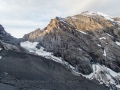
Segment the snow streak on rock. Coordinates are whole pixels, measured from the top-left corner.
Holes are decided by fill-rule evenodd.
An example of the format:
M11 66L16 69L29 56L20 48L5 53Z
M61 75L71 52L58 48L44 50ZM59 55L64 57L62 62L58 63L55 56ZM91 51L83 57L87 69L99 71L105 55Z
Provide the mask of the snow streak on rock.
M108 36L113 37L113 36L107 33L106 33Z
M82 33L83 34L88 34L80 30L75 29L78 31Z
M0 59L2 59L2 56L0 56Z
M102 46L100 44L96 44L100 47Z
M114 42L119 46L120 46L120 42L116 42L118 41Z
M107 55L105 50L104 49L104 54L102 55L106 56Z
M101 37L98 39L103 40L101 39L106 39L106 37Z
M105 19L112 21L115 21L108 15L104 14L100 12L97 12L97 15L103 16Z
M59 17L58 19L60 19L58 20L68 25L69 26L71 25L65 21L63 21L65 20Z
M118 87L116 88L120 88L120 82L119 84L120 78L120 73L117 73L112 70L108 68L103 65L98 64L94 64L92 65L93 69L93 73L92 73L88 75L84 75L80 73L79 73L75 70L76 69L72 70L73 74L78 76L81 75L84 77L85 77L91 80L93 79L97 79L95 80L99 81L100 84L104 84L109 87L113 88ZM114 89L113 89L111 90L116 90Z

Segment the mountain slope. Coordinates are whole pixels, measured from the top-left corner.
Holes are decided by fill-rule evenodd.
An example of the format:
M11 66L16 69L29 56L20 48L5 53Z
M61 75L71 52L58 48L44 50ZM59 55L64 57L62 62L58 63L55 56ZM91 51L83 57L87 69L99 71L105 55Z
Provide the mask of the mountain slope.
M25 40L33 41L32 40L32 39L41 43L38 43L43 46L48 51L52 51L55 55L59 55L73 65L79 63L85 62L85 58L88 63L87 65L88 67L91 61L92 60L96 62L99 62L106 65L112 69L118 72L120 69L116 67L119 67L119 65L117 65L117 62L119 62L120 52L119 53L120 48L119 47L115 42L119 42L119 34L120 30L119 27L115 27L108 21L107 20L102 21L106 23L110 23L110 27L109 25L103 27L103 25L100 26L102 27L99 27L97 23L93 25L97 28L93 29L91 25L83 24L85 25L91 28L92 29L86 30L88 29L84 28L85 32L84 33L82 29L81 31L81 27L74 27L76 26L69 23L67 22L70 21L74 23L74 20L70 19L71 20L59 18L58 17L54 19L50 21L50 23L45 29L45 30L40 33L38 37L35 38L31 36L31 38L28 33L28 35L30 38L26 38L27 35L26 35L22 38ZM93 22L98 23L91 18L85 17L85 20L81 16L80 20L83 19L83 21L88 20L89 22L86 23L91 24L91 22ZM110 63L106 62L105 58L108 61L114 61L115 65L115 67L112 65L111 67ZM89 73L93 70L88 69L90 70L86 69L90 72L84 71L83 73ZM104 54L104 50L106 53L109 52L106 58ZM81 21L78 20L80 19L77 19L79 24L81 25ZM85 53L85 55L82 54ZM104 24L105 25L103 22L102 24ZM34 33L33 31L32 33ZM97 49L97 53L96 51ZM70 52L70 56L69 54ZM111 55L112 53L112 57ZM81 65L80 67L82 67ZM89 66L88 68L90 68ZM76 57L77 56L79 57Z
M62 63L58 63L60 62L64 62L59 59L48 52L46 52L42 49L40 50L36 48L35 48L38 43L22 43L24 44L20 46L20 40L13 37L5 31L1 25L2 28L0 28L0 37L1 35L0 42L0 90L44 90L54 90L92 90L108 90L108 87L105 87L105 85L101 85L96 81L91 81L87 79L80 75L78 75L74 72L73 72L71 68L69 68L66 62ZM34 51L39 51L36 53L38 53L45 56L44 57L39 56L34 53ZM39 35L38 33L37 33L39 29L34 32ZM28 52L26 49L27 49L33 52ZM23 46L24 46L24 48L20 47ZM50 58L51 59L46 59L46 58ZM57 62L55 61L60 60ZM30 48L27 47L30 46ZM51 57L48 56L51 55ZM87 88L86 86L87 84Z
M32 32L28 34L23 37L23 41L32 41L39 42L39 44L35 47L40 48L41 48L41 46L45 48L45 51L52 52L56 56L61 57L71 65L75 68L76 71L85 75L87 75L93 73L94 71L93 65L96 64L105 65L106 67L111 69L117 73L118 72L120 72L120 29L119 22L118 22L112 18L107 15L100 13L89 14L85 12L81 14L65 18L56 17L54 20L53 18L45 29L41 31L38 30L37 32L39 33L36 37L36 32ZM113 76L114 79L119 81L119 79ZM120 83L115 83L116 85ZM106 77L107 77L106 73L105 76ZM103 79L102 79L103 81L105 80ZM107 81L105 82L110 82L108 81Z
M56 90L107 90L109 89L105 87L96 83L97 82L88 80L81 76L76 76L71 73L71 71L64 66L58 63L48 59L46 59L43 57L38 56L24 53L12 51L11 50L7 51L6 50L2 50L1 49L0 54L2 58L0 60L0 83L1 87L0 88L2 88L5 90L41 90L46 89L51 90L55 89ZM8 88L9 86L9 89L5 89ZM4 84L1 84L2 83Z

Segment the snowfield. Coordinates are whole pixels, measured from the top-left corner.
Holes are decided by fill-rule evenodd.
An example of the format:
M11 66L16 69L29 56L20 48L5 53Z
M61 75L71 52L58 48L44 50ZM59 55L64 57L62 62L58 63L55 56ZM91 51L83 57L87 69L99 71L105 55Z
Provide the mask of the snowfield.
M80 73L79 73L76 71L74 70L76 69L72 70L73 74L78 76L81 75L84 77L85 77L91 80L93 79L97 79L95 80L99 81L100 84L105 84L107 86L112 88L111 85L113 85L117 87L118 88L120 88L120 82L119 84L120 77L120 73L117 73L103 65L98 64L94 64L92 65L93 69L93 73L92 73L89 75L84 75Z
M40 49L36 48L36 47L38 43L39 42L31 42L27 41L25 42L21 42L21 44L20 45L24 48L28 50L29 52L33 52L40 56L42 56L49 59L53 60L60 63L64 63L63 62L61 57L55 57L52 52L50 52L44 51L44 48L42 46Z

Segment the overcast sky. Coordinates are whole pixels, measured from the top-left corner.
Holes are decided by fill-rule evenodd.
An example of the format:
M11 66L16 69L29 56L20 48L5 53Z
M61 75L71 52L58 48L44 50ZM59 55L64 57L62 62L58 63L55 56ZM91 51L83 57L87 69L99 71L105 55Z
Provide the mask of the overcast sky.
M19 38L23 36L23 35L28 33L29 32L33 31L38 28L44 29L43 28L49 23L51 19L55 18L57 16L65 18L63 17L65 17L74 15L79 14L84 11L88 11L101 12L112 16L116 16L120 17L120 0L0 0L0 24L2 24L7 32L8 32L12 35Z

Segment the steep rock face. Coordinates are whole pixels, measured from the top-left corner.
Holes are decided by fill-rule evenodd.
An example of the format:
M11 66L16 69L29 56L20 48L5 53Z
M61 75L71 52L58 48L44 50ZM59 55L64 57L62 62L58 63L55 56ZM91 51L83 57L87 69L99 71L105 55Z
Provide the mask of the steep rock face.
M24 52L28 53L28 51L20 46L20 43L21 39L19 39L15 38L5 31L3 26L1 24L0 26L0 48L4 50L11 50L19 52Z
M0 60L0 89L3 90L109 90L108 88L103 86L103 85L98 84L94 81L87 80L87 79L81 76L76 76L71 73L66 67L58 63L48 59L46 59L43 57L32 55L25 53L17 52L9 50L10 51L5 50L1 50L0 53L0 54L2 58Z
M119 46L120 45L115 42L118 42L119 43L120 39L120 30L119 26L116 22L108 20L102 16L100 15L87 15L79 14L81 15L76 15L71 17L63 18L56 17L56 18L51 20L50 24L42 31L41 31L39 35L35 37L34 36L34 32L32 32L33 35L29 34L24 36L23 39L25 41L34 41L32 40L39 42L38 47L39 49L41 45L42 46L44 47L46 51L50 51L54 53L55 56L59 56L76 68L77 71L82 73L85 74L90 74L92 71L92 64L97 63L99 63L105 65L113 70L117 72L120 72L120 64L119 66L120 60L119 61L120 55L120 50Z
M90 60L88 58L91 58L83 49L81 53L80 50L80 46L81 46L85 45L83 44L84 43L86 44L84 41L81 40L81 42L84 42L80 43L79 35L77 38L76 36L79 31L75 30L75 28L66 24L63 22L58 19L60 18L54 18L56 19L50 21L52 22L47 26L45 31L44 31L42 35L37 38L36 37L36 41L40 42L40 45L44 46L47 51L52 51L56 56L60 56L66 60L67 61L74 66L78 65L79 69L82 69L79 71L82 71L84 73L88 73L92 72L91 63L90 65ZM79 55L83 53L85 53L85 56L82 56L82 57ZM80 37L84 36L81 33L80 32ZM82 70L83 67L86 67L85 70ZM87 49L89 48L83 47L81 48ZM85 59L83 60L82 58L87 58ZM79 44L76 44L77 43Z
M32 41L34 41L34 37L35 38L39 37L42 32L40 29L40 28L36 29L35 31L25 35L24 36L23 38L25 39L29 39L28 38Z
M4 42L16 45L19 45L20 39L15 38L5 31L3 26L1 24L0 27L0 40L4 41Z

